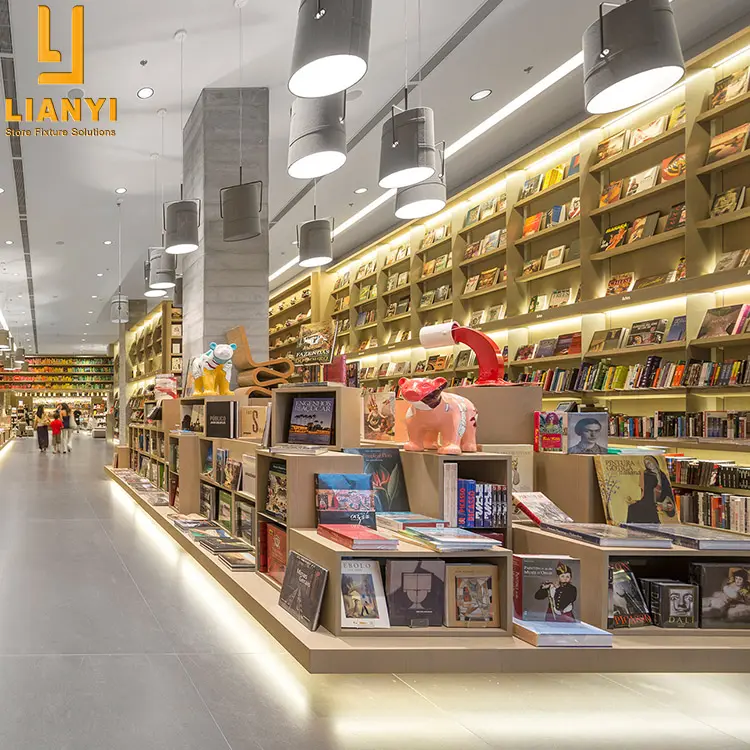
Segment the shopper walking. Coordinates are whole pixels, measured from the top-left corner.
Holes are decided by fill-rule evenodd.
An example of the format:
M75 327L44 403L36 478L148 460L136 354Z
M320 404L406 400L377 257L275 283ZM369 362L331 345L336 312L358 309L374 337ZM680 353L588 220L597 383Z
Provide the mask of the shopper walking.
M49 420L42 405L40 405L37 410L34 424L37 434L39 450L45 454L49 446Z
M61 406L60 416L63 424L62 443L62 452L64 453L71 452L72 448L71 442L71 428L72 414L70 408L67 403L62 403Z
M62 440L61 437L64 430L64 425L59 413L56 411L53 416L53 418L49 425L49 428L52 434L53 453L60 453Z

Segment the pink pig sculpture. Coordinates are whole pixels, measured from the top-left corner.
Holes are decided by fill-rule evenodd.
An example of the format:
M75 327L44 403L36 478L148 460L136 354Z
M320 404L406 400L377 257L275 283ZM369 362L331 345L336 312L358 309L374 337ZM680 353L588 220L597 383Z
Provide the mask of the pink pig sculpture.
M473 403L464 397L449 393L443 393L448 383L445 378L401 378L399 382L401 396L412 405L406 413L406 424L409 440L404 447L407 451L437 450L441 454L458 455L463 452L477 452L476 436L477 410Z

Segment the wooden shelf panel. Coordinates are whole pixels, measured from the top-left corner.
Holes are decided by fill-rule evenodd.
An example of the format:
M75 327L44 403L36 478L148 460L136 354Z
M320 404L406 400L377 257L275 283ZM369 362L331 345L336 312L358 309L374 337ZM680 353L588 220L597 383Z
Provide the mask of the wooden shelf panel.
M610 258L648 248L674 240L685 237L686 231L685 227L680 228L654 235L651 237L628 244L622 245L610 251L594 253L590 258L594 261L604 261Z
M738 334L714 337L709 337L691 340L689 346L699 348L722 348L738 346L750 345L750 333Z
M566 354L564 355L560 355L541 358L536 358L521 360L515 360L510 362L510 366L531 366L549 364L563 362L574 361L581 362L581 354Z
M750 91L722 105L707 110L697 117L696 122L704 124L708 124L712 121L721 117L737 108L741 107L750 102Z
M685 126L669 129L660 135L643 142L636 147L625 150L621 153L604 160L592 166L588 171L592 174L596 174L602 171L643 153L660 144L682 136L684 140L685 130ZM684 145L682 149L684 152Z
M518 246L523 246L566 230L572 228L577 227L580 223L580 217L576 217L559 223L540 231L522 237L514 243Z
M743 151L715 162L700 167L695 171L698 176L706 175L715 172L730 168L743 163L750 159L750 150L746 149Z
M458 265L460 267L466 267L475 264L484 260L487 258L495 256L501 253L507 252L507 245L503 245L477 256L470 258L470 259L461 261Z
M581 267L581 263L580 259L575 259L554 267L523 276L518 277L518 283L526 284L536 280L568 271Z
M461 228L458 232L459 235L463 235L471 232L499 218L506 216L506 211L503 210L470 225Z
M513 207L519 209L530 204L549 196L572 185L578 184L580 179L580 174L576 173L549 187L525 198L517 200Z
M660 183L651 188L642 191L634 195L620 199L610 204L594 209L590 212L590 216L594 217L613 212L645 199L676 188L685 185L686 180L685 175L668 181Z
M656 345L634 346L598 352L587 352L583 355L583 359L603 359L612 357L637 355L658 354L663 352L676 351L685 351L686 347L686 342L682 341L680 342L670 342Z
M750 207L746 207L746 208L723 214L719 216L713 217L697 222L698 229L709 229L750 218Z

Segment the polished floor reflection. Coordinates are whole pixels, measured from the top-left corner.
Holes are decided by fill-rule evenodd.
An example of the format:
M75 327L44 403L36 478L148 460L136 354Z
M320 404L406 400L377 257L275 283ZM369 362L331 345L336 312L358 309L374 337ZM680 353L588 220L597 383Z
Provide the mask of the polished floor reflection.
M310 676L234 602L112 482L105 480L101 468L112 452L103 442L77 435L70 455L39 455L32 439L18 440L0 453L0 603L0 747L16 750L279 750L283 748L357 750L591 749L667 748L728 750L750 747L750 675L394 675Z

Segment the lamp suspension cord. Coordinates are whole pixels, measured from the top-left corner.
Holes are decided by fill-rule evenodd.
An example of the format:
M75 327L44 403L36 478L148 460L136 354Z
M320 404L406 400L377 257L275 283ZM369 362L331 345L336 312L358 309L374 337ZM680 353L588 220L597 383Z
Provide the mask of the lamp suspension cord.
M182 141L183 137L184 122L183 121L184 114L183 110L184 102L184 37L180 39L180 135L180 141ZM184 196L184 154L181 160L181 174L180 199L182 200Z
M160 159L164 160L165 150L165 123L166 111L161 117L161 140ZM160 183L161 205L164 206L164 182L163 167L160 173ZM162 243L164 243L164 228L162 225Z
M243 71L244 49L243 31L242 10L241 4L239 10L239 104L239 140L240 162L240 184L242 184L243 168Z
M422 108L422 64L423 60L422 55L422 40L421 7L421 0L417 0L418 32L418 70L417 74L418 78L418 99L419 107Z
M313 178L313 194L314 198L313 215L313 220L317 219L317 178Z
M117 202L118 214L118 278L119 282L118 289L118 295L122 295L122 200Z
M405 66L404 71L404 78L405 82L404 89L404 110L408 109L409 86L408 69L408 0L404 0L404 36L405 58L404 62Z

